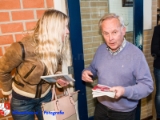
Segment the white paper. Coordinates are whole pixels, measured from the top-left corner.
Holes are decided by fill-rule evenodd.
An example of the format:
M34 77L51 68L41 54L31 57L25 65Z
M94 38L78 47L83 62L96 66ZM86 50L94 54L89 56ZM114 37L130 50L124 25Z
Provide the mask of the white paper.
M71 80L72 82L76 81L67 74L55 74L55 75L41 76L41 80L42 79L48 82L53 83L57 81L55 80L62 79L70 82Z

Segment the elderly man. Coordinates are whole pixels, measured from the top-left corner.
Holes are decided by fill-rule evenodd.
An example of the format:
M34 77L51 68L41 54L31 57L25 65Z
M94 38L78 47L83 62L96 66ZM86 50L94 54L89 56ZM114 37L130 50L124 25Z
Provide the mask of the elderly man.
M140 99L145 97L149 95L153 90L153 82L148 65L144 56L142 52L137 47L125 40L124 36L126 32L126 29L123 22L123 19L119 16L115 14L107 14L100 19L99 24L100 29L105 42L104 44L100 45L96 52L93 60L89 67L85 69L82 73L82 80L86 82L93 82L92 77L98 77L98 84L106 85L111 87L109 91L116 91L115 98L110 98L106 96L98 97L98 102L96 106L94 116L94 120L135 120L135 110Z

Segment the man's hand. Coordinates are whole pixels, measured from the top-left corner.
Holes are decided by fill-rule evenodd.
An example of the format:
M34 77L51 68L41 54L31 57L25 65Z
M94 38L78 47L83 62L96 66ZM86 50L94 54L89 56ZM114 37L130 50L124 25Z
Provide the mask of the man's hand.
M86 82L93 82L92 77L90 77L94 75L90 72L92 71L86 70L84 72L83 70L82 76L82 80Z
M124 87L118 86L114 87L112 87L111 86L110 91L112 91L116 93L115 95L115 99L119 99L122 95L123 97L123 95L125 91Z

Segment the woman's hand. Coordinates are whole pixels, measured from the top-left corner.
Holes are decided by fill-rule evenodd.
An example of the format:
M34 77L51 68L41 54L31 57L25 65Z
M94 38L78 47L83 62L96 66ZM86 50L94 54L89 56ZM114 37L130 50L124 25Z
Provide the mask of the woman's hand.
M61 79L58 79L56 82L56 86L59 88L65 87L69 85L69 82L65 80Z
M2 97L0 101L2 102L7 101L10 103L11 102L12 94L8 95L3 95L3 99Z

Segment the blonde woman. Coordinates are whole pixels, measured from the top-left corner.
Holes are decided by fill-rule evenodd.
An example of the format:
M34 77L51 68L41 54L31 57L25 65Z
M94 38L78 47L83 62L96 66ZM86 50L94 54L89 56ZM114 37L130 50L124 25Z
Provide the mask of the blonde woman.
M11 112L14 120L34 120L34 114L36 114L38 120L43 120L41 112L41 102L47 102L51 100L51 85L48 83L40 79L40 76L45 75L55 74L59 70L59 66L61 63L61 61L67 61L66 52L67 47L67 43L66 39L69 32L68 27L68 17L63 13L59 11L51 9L53 10L47 10L43 15L38 21L32 35L24 37L20 42L13 43L7 50L3 57L0 58L0 83L2 87L2 92L4 96L12 95L11 102ZM56 84L58 88L67 86L69 83L61 79L59 79ZM13 79L11 75L11 71L16 68L16 73Z

